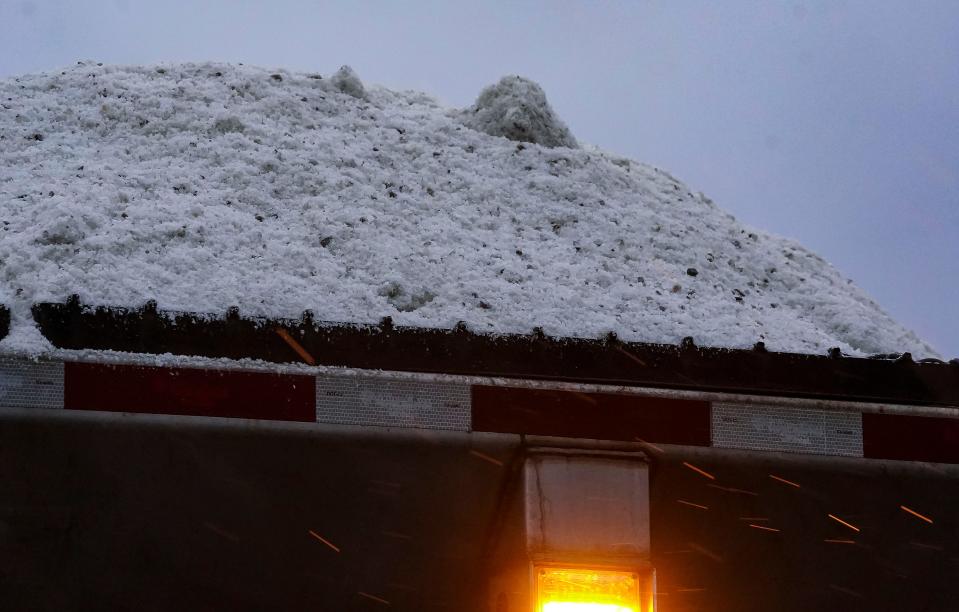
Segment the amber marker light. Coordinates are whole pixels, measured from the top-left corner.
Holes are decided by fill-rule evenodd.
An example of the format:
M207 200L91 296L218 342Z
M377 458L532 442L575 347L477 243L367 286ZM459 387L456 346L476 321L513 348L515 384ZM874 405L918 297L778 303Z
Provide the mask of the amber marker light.
M536 576L536 612L648 612L642 608L640 597L639 577L635 572L600 569L537 566L535 570Z

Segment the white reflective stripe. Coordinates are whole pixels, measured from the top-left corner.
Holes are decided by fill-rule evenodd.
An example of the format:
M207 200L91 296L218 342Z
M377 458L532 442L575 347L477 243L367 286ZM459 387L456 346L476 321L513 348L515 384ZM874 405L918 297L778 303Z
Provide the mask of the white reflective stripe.
M25 359L0 358L0 408L29 408L62 409L64 392L64 366L62 362L40 361L33 361Z
M631 388L558 382L332 368L311 368L219 360L192 361L152 362L145 356L120 356L110 354L102 362L159 367L191 367L207 370L233 370L314 375L316 383L315 418L320 423L366 427L409 428L472 432L471 387L477 384L587 393L600 392L639 396L711 401L711 446L718 449L787 452L826 456L863 457L862 414L874 412L959 418L959 408L890 405L781 397L767 397L662 389ZM64 362L1 356L0 361L0 408L64 408ZM88 351L80 361L96 362Z
M714 403L712 407L712 446L716 448L792 452L822 455L863 457L863 444L861 415L857 413L814 409Z
M316 380L316 420L320 423L437 429L464 431L471 431L471 387L467 384L444 382L429 382L353 376L348 377L318 376Z

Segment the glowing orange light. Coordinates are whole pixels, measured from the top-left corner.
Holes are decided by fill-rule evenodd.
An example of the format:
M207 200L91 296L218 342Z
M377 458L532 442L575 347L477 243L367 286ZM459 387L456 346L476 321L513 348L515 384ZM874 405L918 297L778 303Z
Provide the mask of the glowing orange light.
M276 334L288 344L307 364L312 366L316 364L316 362L312 355L308 352L283 328L276 328L275 330Z
M331 549L338 553L341 552L339 547L333 544L329 541L321 536L313 530L309 530L309 534L324 544Z
M547 567L537 567L535 571L537 580L537 612L640 612L639 579L636 573L627 571Z
M632 612L633 608L629 607L619 606L615 604L606 604L582 602L546 602L542 608L543 612Z
M832 514L828 514L828 517L853 530L859 533L860 529L857 527L847 522Z
M783 483L796 488L802 488L799 484L778 476L769 473L769 477L772 479Z
M710 483L706 486L713 488L732 493L749 495L755 497L759 495L754 492L742 489L732 487L728 487L720 485L714 483Z
M380 597L360 591L356 593L365 598L387 606L391 605L390 602Z
M686 467L690 469L711 480L715 480L716 477L702 469L697 467L694 465L684 461L683 464Z
M577 391L570 392L575 396L587 403L594 406L598 405L598 401L585 393Z
M504 463L498 459L474 449L475 450L470 450L470 454L478 458L488 462L499 467L503 467Z
M903 505L900 505L900 508L904 511L930 524L934 524L932 519L921 514Z
M621 353L641 366L646 367L646 363L635 355L628 351L620 347L616 346L615 349Z
M653 444L643 439L638 437L634 437L634 439L644 446L654 451L659 454L665 454L665 450L660 447Z

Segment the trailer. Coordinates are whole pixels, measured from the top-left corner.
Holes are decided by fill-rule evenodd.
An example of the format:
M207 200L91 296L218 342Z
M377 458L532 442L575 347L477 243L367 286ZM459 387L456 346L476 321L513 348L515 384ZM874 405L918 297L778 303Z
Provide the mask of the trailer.
M462 327L446 330L327 323L306 312L298 321L245 318L236 309L221 316L82 305L75 298L63 304L37 304L32 313L42 334L58 348L44 357L0 356L0 599L15 609L169 609L474 610L478 612L629 612L715 610L952 610L959 590L959 364L892 356L804 355L697 347L690 338L675 346L545 336L539 329L522 336L483 335Z

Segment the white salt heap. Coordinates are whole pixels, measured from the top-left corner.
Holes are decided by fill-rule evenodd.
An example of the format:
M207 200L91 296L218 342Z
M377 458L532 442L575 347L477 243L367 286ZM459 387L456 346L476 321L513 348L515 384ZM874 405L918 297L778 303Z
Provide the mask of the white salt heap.
M426 95L366 86L346 67L332 78L220 64L114 67L83 62L65 71L0 81L0 301L13 308L15 328L0 350L42 350L28 314L31 303L62 300L76 292L85 303L136 306L154 298L163 309L221 313L234 304L246 315L293 317L310 308L323 321L375 322L390 315L396 324L448 328L463 320L473 331L528 333L535 325L554 336L598 337L612 331L625 340L672 343L691 335L699 345L746 347L762 340L772 350L821 353L834 346L852 354L911 351L916 357L935 356L934 350L892 319L830 265L796 243L743 227L709 200L658 169L595 150L580 149L534 83L513 76L486 90L472 109L448 110Z
M495 136L501 136L517 141L538 144L548 147L560 147L577 148L578 144L566 126L555 114L546 99L545 93L539 85L532 81L516 76L507 76L499 82L484 89L473 106L462 113L462 119L468 127Z

